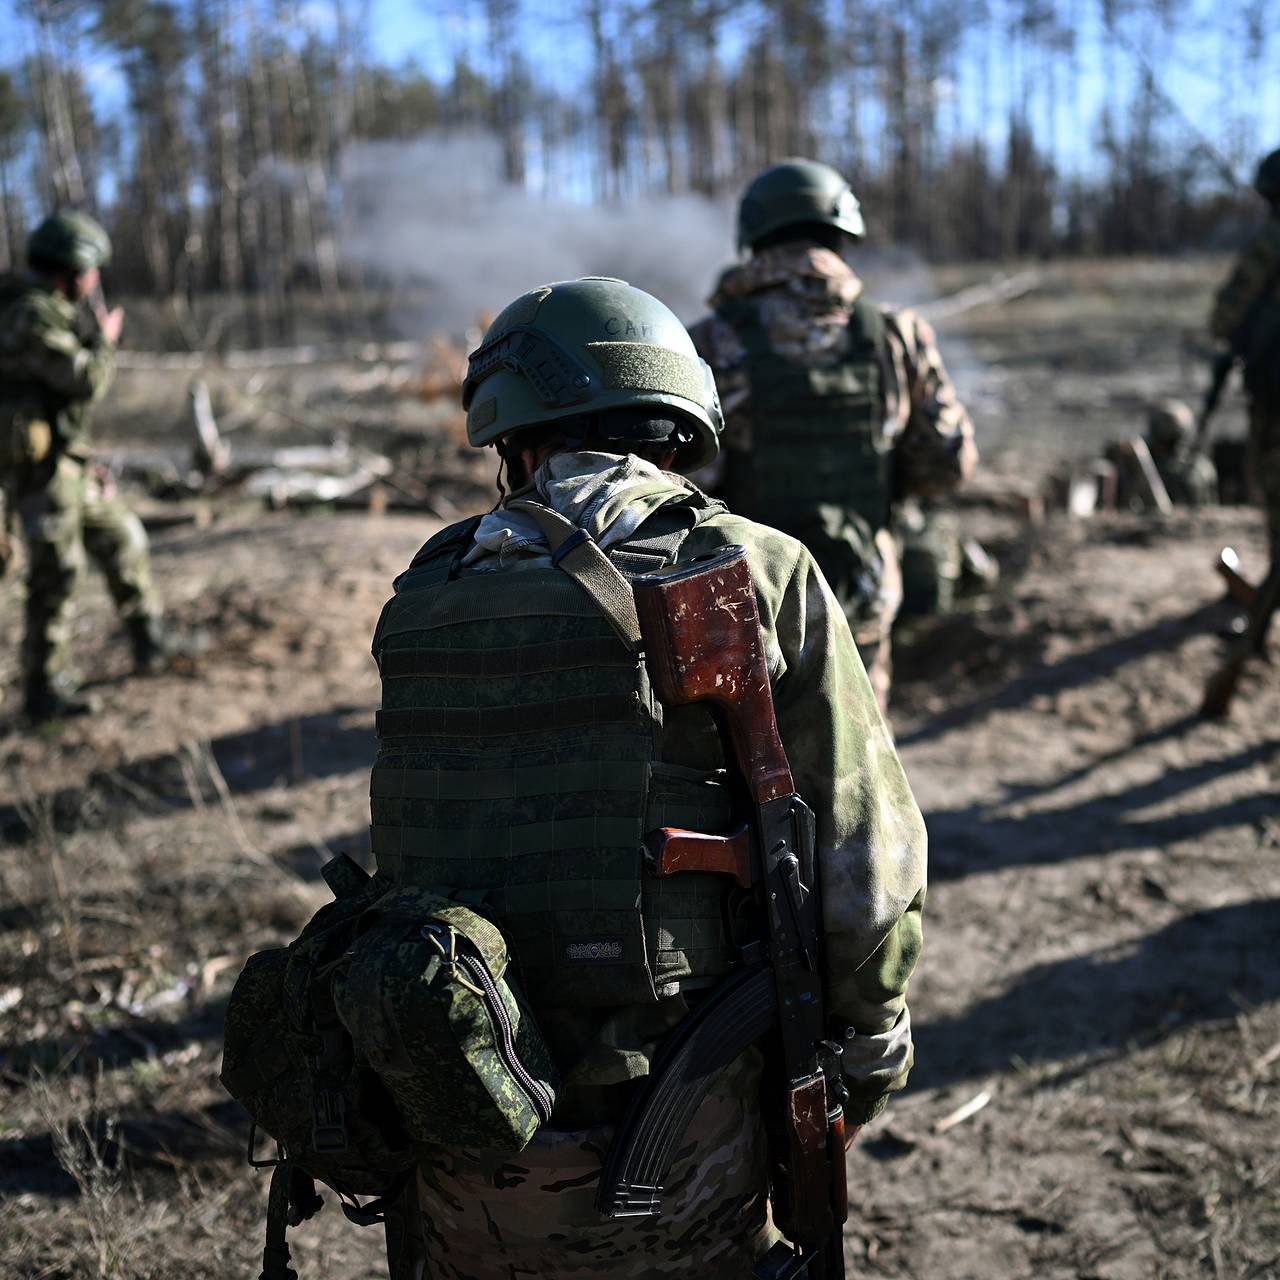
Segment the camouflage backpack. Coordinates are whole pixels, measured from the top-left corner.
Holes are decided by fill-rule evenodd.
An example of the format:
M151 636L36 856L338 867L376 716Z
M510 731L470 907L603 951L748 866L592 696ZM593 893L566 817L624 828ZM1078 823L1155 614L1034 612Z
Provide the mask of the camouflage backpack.
M336 900L320 909L292 944L252 955L235 984L228 1007L221 1083L252 1115L249 1158L254 1167L274 1166L262 1280L291 1280L286 1230L319 1210L316 1179L337 1191L346 1217L360 1225L389 1221L413 1196L412 1180L421 1144L521 1150L551 1114L556 1088L554 1069L539 1032L506 975L507 949L497 929L470 907L432 889L403 888L339 855L323 869ZM258 1127L278 1142L278 1158L260 1162L252 1151Z

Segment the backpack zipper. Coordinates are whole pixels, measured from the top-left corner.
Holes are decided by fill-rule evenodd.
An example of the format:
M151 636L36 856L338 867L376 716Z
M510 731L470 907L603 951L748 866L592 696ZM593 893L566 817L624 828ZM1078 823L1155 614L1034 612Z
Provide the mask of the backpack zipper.
M484 993L483 999L499 1034L495 1044L500 1056L529 1096L542 1123L549 1122L552 1110L552 1099L545 1087L529 1072L517 1054L513 1027L506 1007L487 967L479 957L459 955L456 960L480 983Z
M481 997L496 1032L495 1048L499 1056L526 1093L542 1123L550 1121L553 1104L552 1096L542 1083L534 1077L519 1058L516 1048L514 1031L509 1014L488 968L481 956L458 953L458 935L454 929L431 923L423 927L422 933L433 941L447 962L452 977ZM458 974L459 965L474 978L478 987ZM440 942L441 933L447 933L449 945L447 949Z

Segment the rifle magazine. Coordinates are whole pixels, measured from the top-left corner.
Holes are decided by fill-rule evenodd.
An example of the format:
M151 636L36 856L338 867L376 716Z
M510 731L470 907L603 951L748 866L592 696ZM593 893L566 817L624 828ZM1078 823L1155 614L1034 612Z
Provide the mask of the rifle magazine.
M655 1062L652 1072L634 1098L616 1133L602 1168L597 1204L601 1213L608 1218L660 1215L665 1178L678 1145L718 1073L777 1022L777 996L772 973L767 967L738 970L711 992L672 1033Z

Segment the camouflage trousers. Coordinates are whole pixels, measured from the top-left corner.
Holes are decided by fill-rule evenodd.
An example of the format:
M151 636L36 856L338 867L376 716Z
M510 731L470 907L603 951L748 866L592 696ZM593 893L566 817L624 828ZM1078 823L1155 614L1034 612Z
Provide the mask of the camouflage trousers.
M27 591L23 667L27 680L50 680L66 669L71 619L71 593L88 559L103 573L121 618L159 616L161 606L151 577L147 537L140 520L106 487L91 462L65 454L4 480L6 507L24 535L28 560Z
M871 618L850 616L851 629L882 715L887 717L892 681L892 657L891 634L903 601L903 584L901 558L895 541L888 530L880 530L875 539L883 564L879 595Z
M774 1239L767 1217L765 1142L757 1107L748 1100L711 1094L698 1111L669 1175L661 1218L604 1220L595 1205L599 1175L612 1132L610 1126L574 1132L542 1130L519 1156L450 1150L424 1162L418 1176L427 1245L428 1273L434 1280L511 1280L515 1277L538 1277L542 1280L639 1280L651 1277L695 1277L699 1280L742 1280Z

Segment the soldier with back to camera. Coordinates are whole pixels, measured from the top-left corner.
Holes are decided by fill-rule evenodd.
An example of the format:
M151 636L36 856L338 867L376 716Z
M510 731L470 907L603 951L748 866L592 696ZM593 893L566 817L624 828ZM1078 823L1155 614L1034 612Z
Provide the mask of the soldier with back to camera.
M719 1075L694 1116L667 1180L661 1218L604 1218L597 1202L606 1150L634 1092L645 1084L661 1044L733 967L724 876L701 871L663 878L645 848L645 835L660 827L723 832L733 816L724 747L704 706L665 706L612 620L620 595L607 584L668 566L693 566L737 543L746 549L779 731L798 790L816 815L815 858L822 903L821 954L827 1006L843 1040L840 1090L851 1135L903 1085L913 1058L905 992L921 946L925 831L840 607L801 542L728 511L681 477L715 458L721 421L713 384L682 325L660 301L618 280L593 278L542 287L517 299L498 316L471 360L464 395L471 444L498 449L514 490L491 512L448 527L422 547L383 613L373 645L384 683L377 758L372 775L372 847L380 873L399 884L441 886L486 910L505 936L523 996L553 1056L561 1085L551 1117L519 1154L441 1144L421 1160L418 1186L429 1274L437 1280L508 1280L511 1275L740 1278L771 1248L759 1052L750 1048Z
M841 255L866 233L861 208L842 175L825 165L793 158L766 169L748 185L739 207L738 242L750 257L723 273L710 300L714 313L691 330L697 347L716 373L726 419L724 497L732 510L790 532L810 549L848 616L882 710L887 706L891 680L890 632L902 595L897 549L891 530L891 509L899 496L936 496L957 486L977 465L972 426L947 374L932 329L919 315L875 303Z

